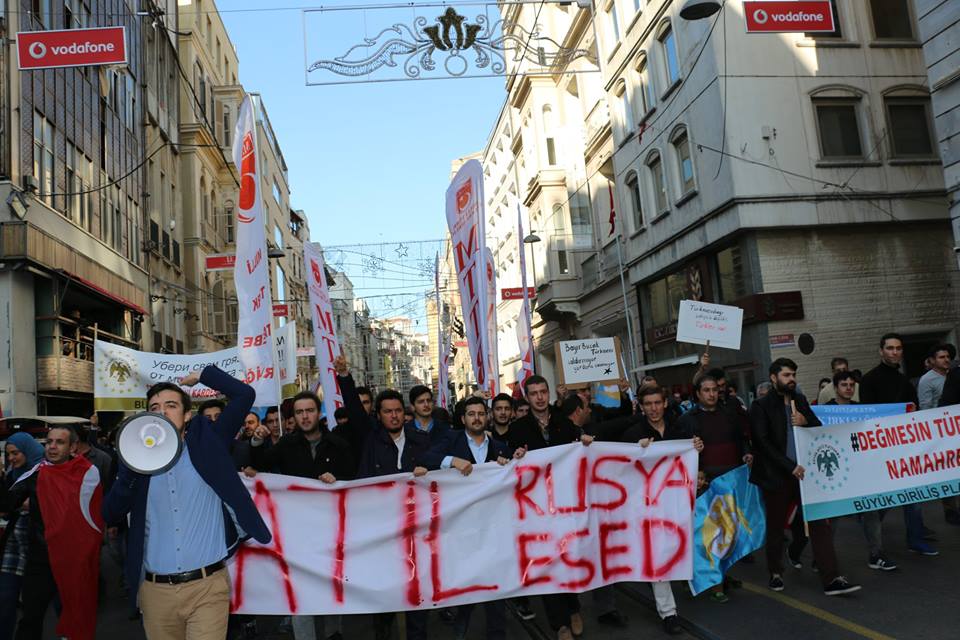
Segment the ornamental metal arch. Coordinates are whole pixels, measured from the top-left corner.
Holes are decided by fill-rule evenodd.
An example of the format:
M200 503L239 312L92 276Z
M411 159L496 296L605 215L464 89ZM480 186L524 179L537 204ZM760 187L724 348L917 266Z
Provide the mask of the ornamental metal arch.
M594 45L588 48L568 47L543 34L538 23L507 19L502 16L512 13L509 8L524 2L465 2L457 4L472 10L462 12L445 2L437 3L303 9L305 81L308 86L321 85L516 75L599 72L592 9L571 5L571 26L583 30L581 41ZM310 42L332 40L322 36L311 40L311 30L315 28L339 35L349 28L357 13L362 13L362 24L365 34L360 42L342 52L311 52ZM378 18L376 26L371 29L366 17L371 14ZM398 14L413 13L405 22L395 21ZM327 21L321 28L316 25L316 21ZM368 30L375 35L367 37Z

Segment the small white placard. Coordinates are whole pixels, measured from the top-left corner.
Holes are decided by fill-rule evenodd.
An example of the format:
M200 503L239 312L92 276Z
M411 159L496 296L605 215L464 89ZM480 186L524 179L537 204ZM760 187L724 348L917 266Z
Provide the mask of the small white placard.
M620 368L619 345L616 337L566 341L557 342L557 356L561 365L560 382L569 387L595 382L614 382L625 376Z
M708 343L712 346L740 350L743 316L743 310L738 307L698 301L684 300L680 302L676 341L704 345Z

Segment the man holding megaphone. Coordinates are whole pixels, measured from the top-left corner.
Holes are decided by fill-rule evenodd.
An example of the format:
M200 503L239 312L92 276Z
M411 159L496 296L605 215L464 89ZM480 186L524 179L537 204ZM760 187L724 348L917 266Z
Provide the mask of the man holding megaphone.
M199 382L225 395L229 401L216 422L202 415L192 416L190 396L178 385L168 381L153 386L147 393L148 411L164 416L175 427L175 437L182 441L183 451L172 463L161 452L162 433L132 439L133 447L142 447L143 451L120 452L123 459L116 481L104 502L104 519L110 524L130 515L125 574L135 606L138 599L148 640L167 639L221 639L226 636L230 601L230 579L224 563L247 535L267 544L272 538L232 462L230 447L254 401L254 389L212 365L179 381L186 388ZM127 459L142 461L139 472L131 469ZM148 460L155 455L159 458L154 470ZM154 427L153 423L140 429L141 434Z

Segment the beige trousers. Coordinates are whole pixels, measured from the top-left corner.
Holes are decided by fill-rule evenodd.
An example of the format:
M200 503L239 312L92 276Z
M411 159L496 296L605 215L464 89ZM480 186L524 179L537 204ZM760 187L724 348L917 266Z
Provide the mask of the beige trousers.
M230 583L228 571L224 568L205 578L177 585L142 582L139 593L140 605L143 615L143 624L148 640L224 640L227 632L230 598Z

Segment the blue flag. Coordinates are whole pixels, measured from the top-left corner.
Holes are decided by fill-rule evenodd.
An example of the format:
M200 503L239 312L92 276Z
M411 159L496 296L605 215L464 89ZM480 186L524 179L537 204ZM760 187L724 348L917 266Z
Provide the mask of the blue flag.
M724 574L738 560L764 545L766 532L765 511L759 488L749 482L749 467L743 465L713 480L705 492L697 498L694 515L694 547L693 578L690 583L691 591L696 595L715 585L722 583Z

